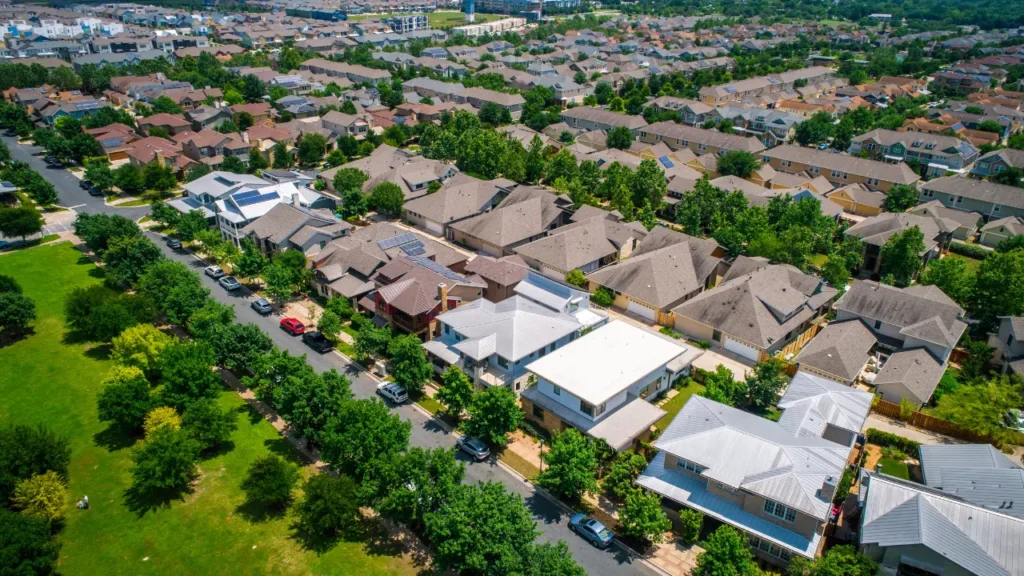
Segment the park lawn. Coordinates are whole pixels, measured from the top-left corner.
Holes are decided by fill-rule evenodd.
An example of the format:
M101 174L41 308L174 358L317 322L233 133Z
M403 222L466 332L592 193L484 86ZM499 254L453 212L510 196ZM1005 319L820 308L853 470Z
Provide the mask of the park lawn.
M664 431L693 394L704 390L704 386L692 380L690 380L686 387L679 389L678 394L659 407L667 413L661 419L654 424L658 430Z
M881 466L881 473L907 480L910 479L909 469L906 463L890 458L882 457L878 462Z
M232 437L233 449L201 461L201 474L192 494L155 508L126 497L130 482L130 439L109 431L96 418L95 398L102 380L111 367L106 347L63 342L62 308L65 295L74 288L100 282L98 270L67 242L0 256L0 273L15 277L38 307L34 334L0 350L0 397L0 425L43 423L71 439L72 456L67 524L59 538L62 544L60 572L73 575L126 574L365 574L412 575L416 570L406 559L389 550L368 551L362 542L341 542L321 555L305 550L289 529L294 517L255 519L245 507L239 484L251 461L272 451L291 457L291 451L273 427L250 411L238 395L225 390L219 400L222 406L238 410L238 429ZM91 510L79 511L72 503L84 494L90 496Z

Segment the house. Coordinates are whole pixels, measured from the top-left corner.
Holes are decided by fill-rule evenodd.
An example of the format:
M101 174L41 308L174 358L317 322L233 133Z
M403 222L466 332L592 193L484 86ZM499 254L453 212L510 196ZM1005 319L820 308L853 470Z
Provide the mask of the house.
M921 201L937 200L947 207L968 212L978 212L986 221L1010 216L1024 216L1024 195L1019 187L969 178L948 177L930 180L921 186Z
M835 74L835 70L826 67L814 66L785 72L777 75L755 77L722 85L705 86L699 90L699 100L705 104L718 105L733 101L742 101L763 96L779 95L795 89L798 83L802 85L819 84L831 79Z
M98 101L91 97L65 101L55 102L51 100L35 102L37 107L35 113L45 126L53 126L60 118L69 117L79 120L83 120L97 113L103 108L110 106L105 102Z
M981 507L1019 518L1024 519L1024 508L1012 504L1024 501L1024 469L990 444L957 444L953 445L920 445L919 456L923 484Z
M818 278L801 272L791 265L770 265L766 259L739 256L717 287L706 291L673 308L674 329L695 340L708 342L713 348L720 348L753 362L758 362L771 355L795 353L816 334L821 320L828 312L838 292Z
M407 202L403 208L403 218L411 225L418 227L438 236L450 237L448 226L452 223L481 214L489 210L503 199L518 185L514 182L506 179L498 179L486 181L461 173L457 173L446 181L435 193L417 197Z
M542 187L532 186L520 186L514 190L491 211L449 224L450 239L487 255L498 257L511 254L520 246L542 237L552 230L568 222L568 211L572 206L572 201L565 196Z
M373 280L374 273L385 264L403 255L409 255L430 260L456 272L463 270L468 259L466 255L428 237L385 222L354 230L351 235L329 242L321 251L311 258L313 277L318 293L327 298L339 296L349 299L354 303L361 297L372 291L377 287Z
M1000 242L1018 236L1024 235L1024 217L1018 216L1011 216L995 220L993 220L981 227L980 244L994 248L998 246Z
M299 207L316 207L333 208L333 202L311 190L297 188L293 183L279 184L269 184L265 186L255 186L241 189L215 201L218 223L223 238L232 242L237 246L241 245L241 240L247 236L246 227L271 212L276 205L283 203ZM349 224L341 221L341 228L348 231L353 227ZM333 215L329 210L325 210L326 215L333 219Z
M406 81L402 83L404 91L408 92L412 91L422 98L429 98L442 101L455 101L458 93L462 92L466 88L462 84L457 82L453 83L436 80L430 78L418 77Z
M824 194L828 199L842 207L844 212L865 217L877 216L882 213L886 195L881 192L871 190L862 184L854 183L837 188Z
M648 123L641 117L628 115L588 106L578 106L562 110L561 115L562 121L574 128L592 131L602 130L609 131L617 127L625 127L635 134Z
M692 126L698 126L704 123L710 116L714 109L713 107L698 101L670 96L661 96L651 101L650 106L659 112L668 111L673 111L678 112L681 121L686 124Z
M522 392L521 403L527 418L553 433L572 427L595 439L603 440L612 450L621 451L650 438L652 425L666 413L650 403L668 389L675 379L689 372L690 362L701 353L672 339L616 319L527 365L526 369L538 382Z
M98 128L85 129L86 133L94 137L100 145L108 160L112 162L129 158L128 152L134 142L138 141L141 137L131 128L119 122Z
M857 280L836 303L836 322L859 319L874 333L880 350L891 352L872 381L884 400L898 404L905 398L919 406L928 402L944 371L950 355L968 325L963 320L964 310L936 287L915 285L903 289L870 281Z
M253 120L253 125L273 126L271 115L272 108L269 103L263 102L257 103L239 104L229 107L236 125L241 114L244 113L249 114Z
M177 135L175 139L181 143L183 154L193 160L217 168L227 157L234 157L238 159L244 164L248 164L249 150L253 147L247 140L247 135L240 136L236 133L226 134L207 129L194 133L182 133Z
M182 154L182 148L179 143L162 138L152 136L132 141L127 151L128 159L132 165L141 168L153 161L159 161L173 168L179 177L185 176L186 171L196 162Z
M526 387L528 378L526 365L579 338L582 330L595 328L607 322L606 315L590 309L588 294L530 273L516 288L516 295L497 303L483 298L444 313L436 318L440 328L437 338L423 345L436 371L443 372L449 365L456 365L475 382L478 388L504 385L517 395Z
M949 172L966 173L979 156L979 149L968 141L944 134L929 134L917 132L904 132L882 129L875 129L853 138L848 152L853 155L865 153L872 159L897 163L911 161L917 161L926 168L926 175L930 177L943 176Z
M1010 168L1024 169L1024 150L1018 150L1010 148L1005 148L987 153L978 159L971 171L971 175L981 178L988 178Z
M803 121L803 117L785 111L761 108L747 108L735 106L718 106L708 117L718 125L724 120L731 121L736 132L754 137L761 141L766 148L789 142L795 135L796 127Z
M201 210L208 220L214 218L217 209L216 201L243 189L250 189L264 187L271 183L253 175L237 174L228 172L214 171L191 182L185 183L183 187L186 193L185 197L169 200L165 203L184 214L196 210Z
M201 131L208 128L212 129L224 123L232 120L232 114L229 108L213 106L201 106L185 113L185 118L189 120L192 124L192 129L197 132Z
M484 280L487 286L484 291L484 298L492 302L500 302L514 295L515 287L530 274L530 269L517 254L498 258L482 255L477 255L465 265L466 273L478 276Z
M908 214L930 217L937 220L942 219L954 222L958 225L952 232L952 238L964 241L973 237L978 230L979 224L982 220L982 216L975 212L966 212L945 207L941 202L934 200L929 202L922 203L907 210Z
M758 139L734 134L727 134L716 131L664 121L645 126L639 130L638 138L641 142L650 143L665 142L671 149L676 150L687 148L697 155L711 154L716 156L729 151L740 150L758 154L766 148Z
M515 251L528 266L546 276L563 282L568 273L575 269L587 274L630 255L640 240L648 235L643 226L629 225L610 213L605 212L582 221L573 218L573 222L552 231L546 236L519 247Z
M191 129L192 123L180 114L175 114L159 113L147 117L139 118L137 122L140 132L145 135L148 135L151 128L156 127L166 130L168 134L172 136Z
M521 116L525 100L520 94L510 94L479 87L465 88L454 95L455 101L459 103L467 103L478 109L489 103L497 105L508 110L514 120L518 120Z
M1000 510L980 506L955 495L880 473L862 471L858 502L861 507L860 550L880 565L880 573L895 574L945 574L1010 575L1018 574L1023 560L1018 536L1024 529L1024 520Z
M302 199L297 202L277 202L261 216L242 227L239 236L250 238L262 252L270 253L286 250L298 250L306 254L314 254L325 248L327 243L350 235L353 228L351 224L338 219L329 210L302 206ZM269 187L256 192L265 194L281 186L295 186L290 184ZM246 201L243 197L240 210L244 210Z
M904 163L892 164L792 145L782 145L763 152L762 161L770 165L779 172L794 173L806 172L813 176L822 175L837 187L859 182L871 190L880 190L886 193L893 185L900 184L914 185L921 178Z
M696 238L661 227L657 227L642 238L633 250L616 263L591 273L586 277L593 291L603 289L613 295L612 306L654 323L671 326L671 311L674 306L693 298L716 282L718 267L724 252L715 241Z
M882 266L881 250L887 241L894 236L915 227L923 233L924 249L920 255L924 266L931 260L940 256L942 251L948 249L954 231L960 226L959 222L939 217L902 213L885 213L867 218L847 229L844 234L862 239L864 244L862 269L874 275L880 274Z
M778 423L697 395L691 396L677 416L653 444L658 453L635 483L663 497L663 505L673 512L686 507L737 529L749 539L753 553L764 562L783 567L795 556L813 559L817 554L832 513L832 502L851 450L851 443L838 443L858 432L849 430L865 420L870 407L871 395L810 375L801 376L779 402L788 406Z
M482 282L449 269L427 258L404 252L377 270L373 279L379 287L373 294L360 300L360 307L373 311L379 325L386 325L397 331L414 335L426 340L437 334L435 320L438 315L463 304L480 299L485 286Z
M997 332L989 336L988 344L994 349L992 362L998 364L1001 372L1024 375L1024 318L1004 316L999 318L1000 322Z
M876 337L859 318L846 321L830 323L823 329L807 344L801 349L794 359L802 371L814 374L850 386L855 383L868 364L871 352L877 341Z
M411 156L406 152L383 143L368 156L325 171L320 175L326 182L329 190L334 191L333 184L334 177L339 170L345 168L354 168L363 171L368 177L362 188L363 192L368 194L374 187L383 182L390 182L400 186L407 201L427 195L430 183L437 182L442 184L457 173L458 169L453 165L419 156Z
M321 118L322 126L331 131L339 137L348 136L360 139L365 138L372 124L362 117L357 115L349 115L336 110L331 110Z

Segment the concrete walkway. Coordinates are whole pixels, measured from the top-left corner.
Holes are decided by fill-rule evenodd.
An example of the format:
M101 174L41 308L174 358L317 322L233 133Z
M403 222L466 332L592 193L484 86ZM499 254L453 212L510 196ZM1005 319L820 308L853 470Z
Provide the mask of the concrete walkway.
M967 442L962 440L913 427L904 422L887 418L874 413L870 413L865 424L865 429L872 428L891 433L916 441L922 444L963 444Z

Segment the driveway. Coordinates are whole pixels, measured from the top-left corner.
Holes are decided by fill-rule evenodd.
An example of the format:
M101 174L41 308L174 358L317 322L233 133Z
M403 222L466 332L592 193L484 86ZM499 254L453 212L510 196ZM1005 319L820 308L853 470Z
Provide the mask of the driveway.
M568 530L567 523L569 515L557 505L538 493L533 486L491 460L479 463L473 462L459 451L458 458L466 464L466 481L471 483L492 481L501 482L511 491L522 496L538 524L542 541L565 540L577 561L586 569L588 575L626 575L639 574L653 576L659 573L634 557L623 548L615 546L605 551L596 549ZM163 249L168 258L185 263L197 271L215 300L234 306L237 322L252 323L262 328L279 348L296 355L307 355L308 362L320 372L333 368L346 375L351 380L353 393L356 398L370 398L375 396L377 381L336 351L322 355L312 351L302 343L300 338L290 336L278 327L281 316L276 313L263 317L249 307L253 296L244 288L233 293L227 292L212 279L201 273L204 263L190 253L170 250L161 235L147 231L153 241ZM407 404L393 407L394 411L412 423L411 444L422 448L453 447L456 439L426 413L414 405Z

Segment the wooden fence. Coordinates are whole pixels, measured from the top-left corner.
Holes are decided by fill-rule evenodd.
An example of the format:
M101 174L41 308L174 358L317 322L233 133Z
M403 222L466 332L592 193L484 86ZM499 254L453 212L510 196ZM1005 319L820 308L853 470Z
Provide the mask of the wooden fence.
M1004 439L995 439L990 435L978 432L964 427L956 423L915 411L906 422L913 426L974 443L985 443L999 445L1005 440L1011 443L1020 445L1024 444L1024 434L1007 430L1008 436ZM899 405L879 399L872 405L872 411L887 417L902 421Z

